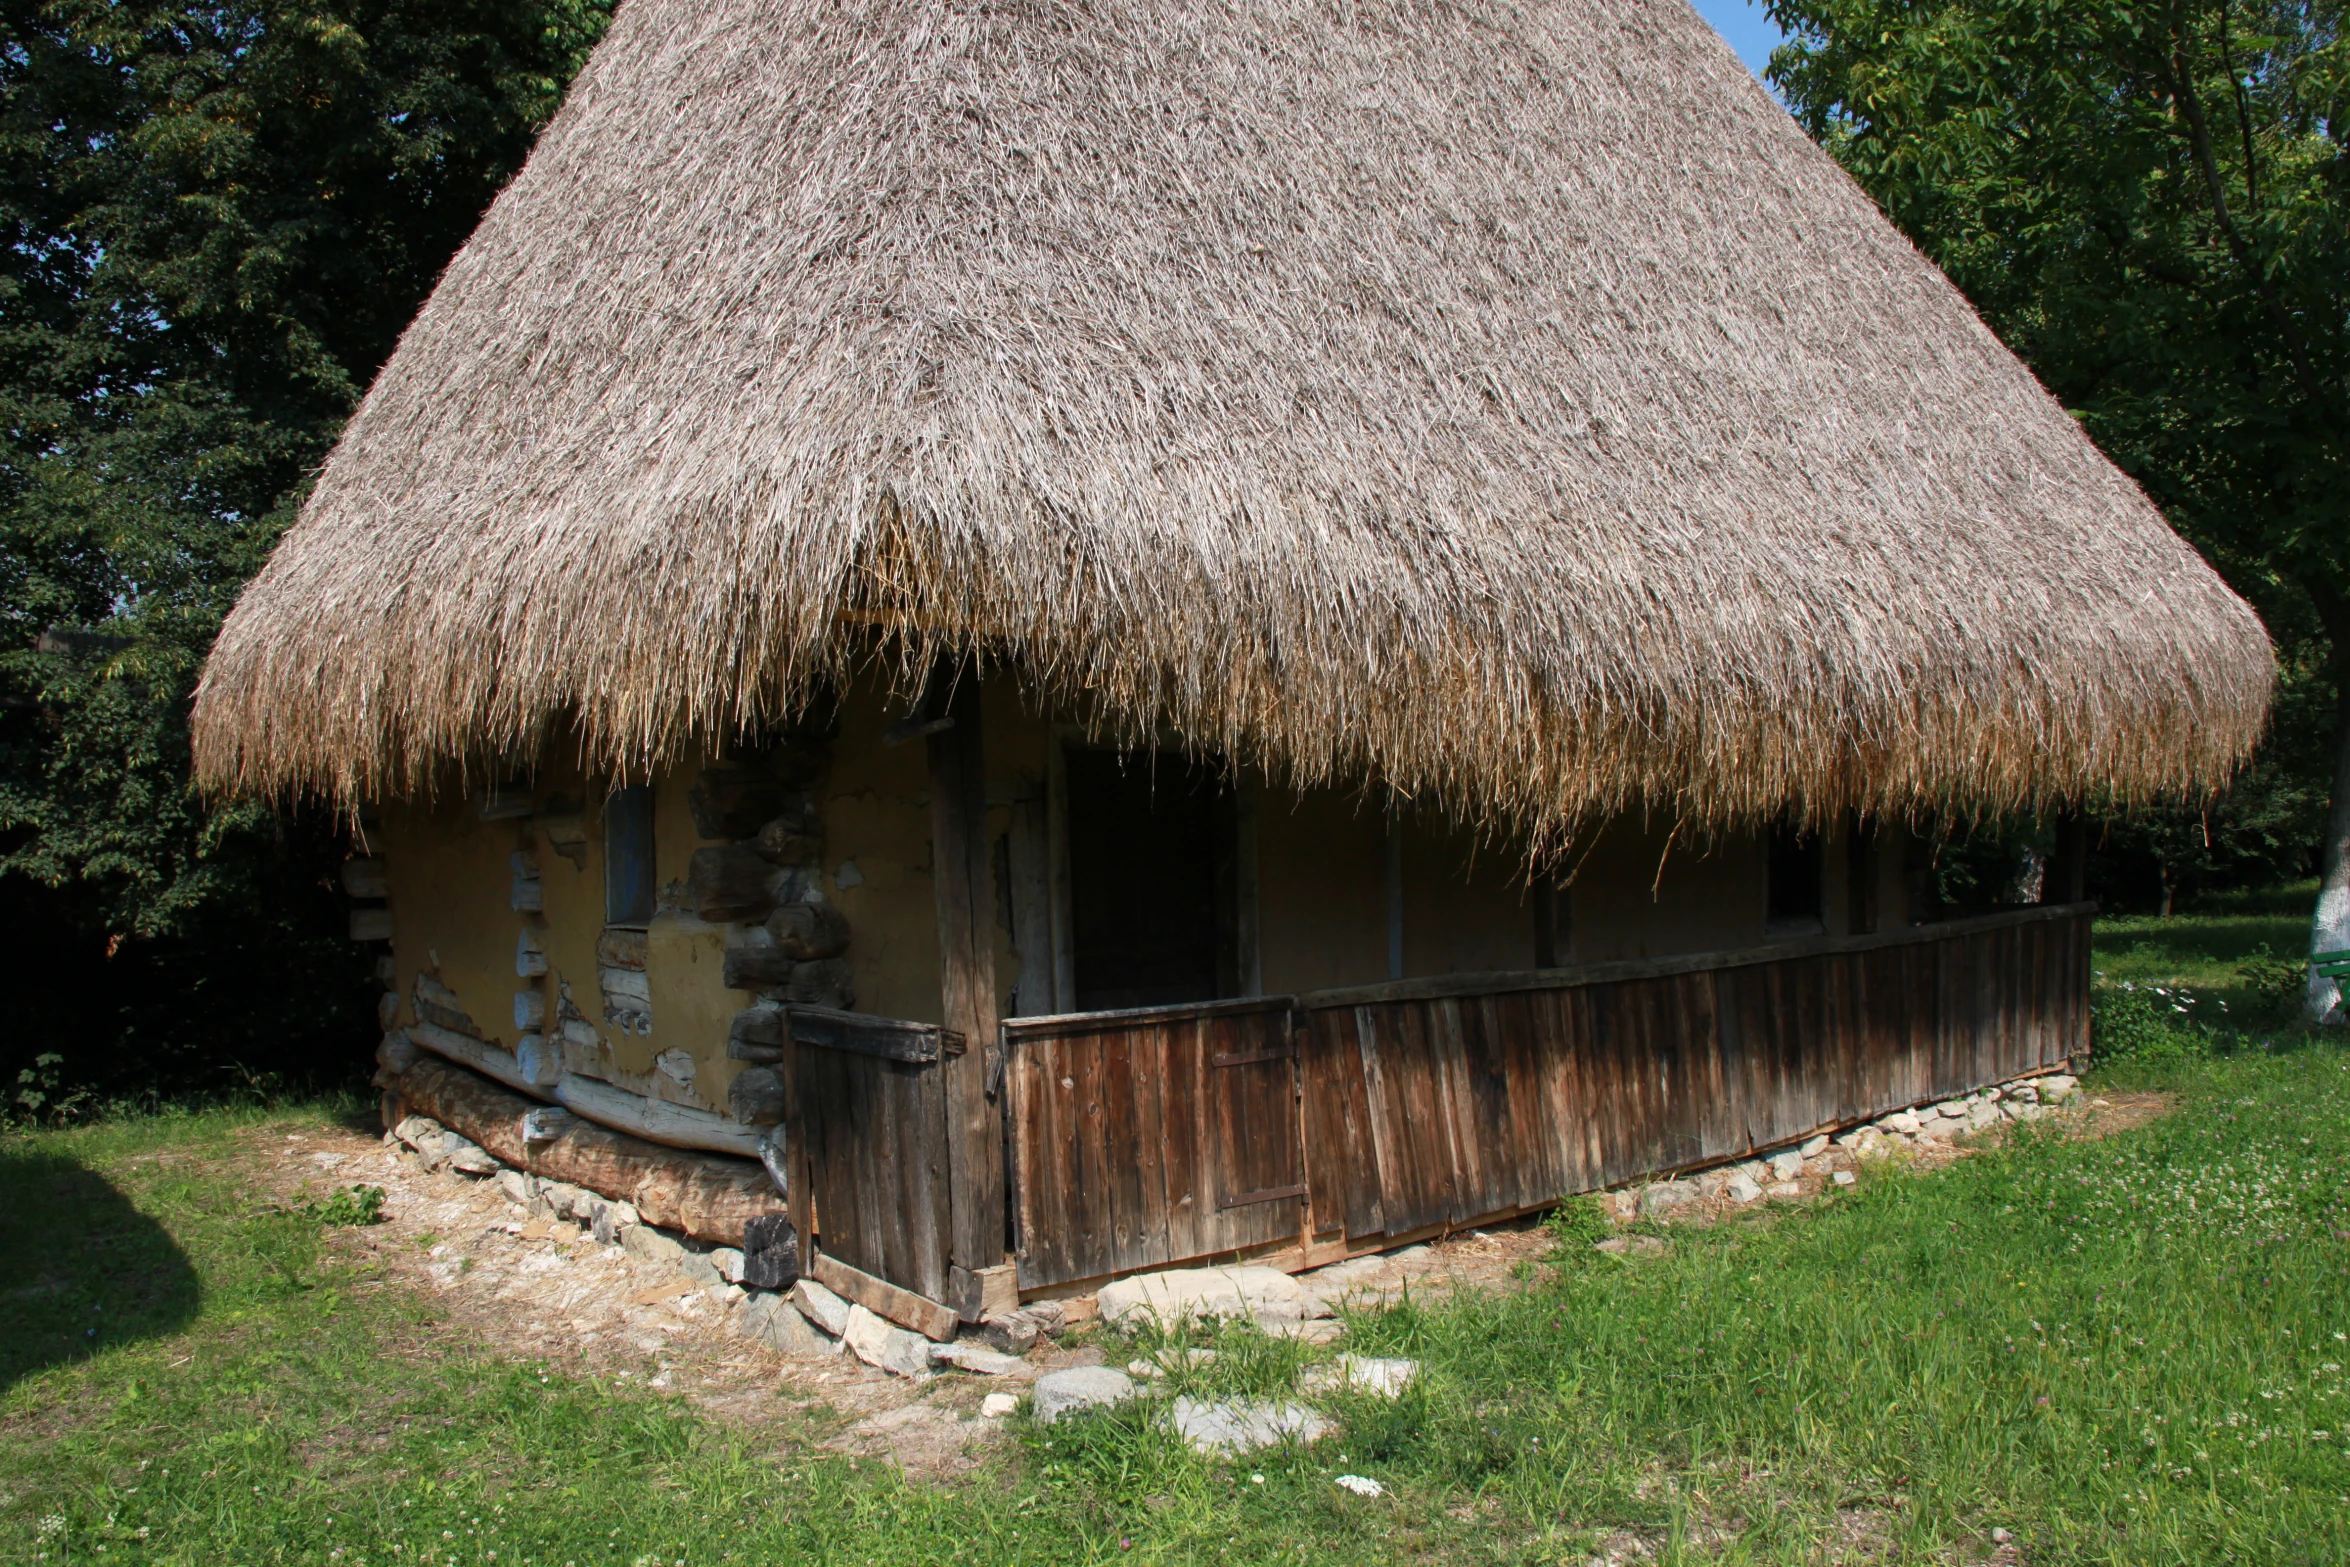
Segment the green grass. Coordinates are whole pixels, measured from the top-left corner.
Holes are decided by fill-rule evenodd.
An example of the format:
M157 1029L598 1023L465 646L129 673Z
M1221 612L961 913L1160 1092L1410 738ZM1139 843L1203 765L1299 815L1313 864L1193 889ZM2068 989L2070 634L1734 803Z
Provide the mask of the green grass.
M2098 920L2094 943L2096 971L2106 983L2186 987L2241 1016L2249 1010L2253 1024L2277 1021L2241 971L2244 961L2266 954L2287 959L2306 957L2317 884L2310 881L2269 889L2208 895L2185 913L2165 919L2154 915L2113 916Z
M1934 1175L1889 1169L1816 1206L1673 1235L1668 1255L1619 1261L1577 1244L1525 1291L1357 1318L1349 1347L1421 1359L1423 1382L1400 1401L1338 1401L1339 1436L1230 1466L1190 1456L1138 1407L1019 1437L985 1473L953 1484L906 1485L885 1467L814 1455L791 1430L747 1436L674 1399L492 1357L433 1321L433 1305L345 1260L314 1218L270 1212L241 1175L240 1141L346 1112L330 1105L137 1120L0 1138L0 1562L145 1563L524 1564L1041 1562L1583 1562L1611 1534L1636 1532L1667 1562L1810 1563L1850 1538L1874 1561L1968 1560L2005 1527L2035 1563L2330 1562L2350 1556L2350 1055L2326 1040L2106 1068L2099 1087L2172 1092L2174 1113L2097 1143L2040 1135ZM1311 1351L1227 1332L1218 1359L1182 1378L1192 1391L1276 1392ZM1331 1483L1343 1471L1381 1479L1391 1496L1360 1500ZM2176 951L2235 938L2165 927Z

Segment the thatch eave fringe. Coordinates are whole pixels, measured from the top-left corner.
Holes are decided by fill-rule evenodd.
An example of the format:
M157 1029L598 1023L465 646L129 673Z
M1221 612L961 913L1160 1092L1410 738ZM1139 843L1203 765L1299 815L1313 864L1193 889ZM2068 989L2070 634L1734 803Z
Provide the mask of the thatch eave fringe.
M198 692L197 765L211 788L369 798L426 788L444 762L527 749L564 712L591 767L634 775L761 722L890 648L902 681L938 651L977 649L1136 735L1163 730L1299 782L1379 782L1538 842L1605 810L1660 808L1698 828L1779 813L2027 810L2091 796L2127 802L2214 789L2263 729L2274 665L2259 622L1679 0L1462 0L1367 11L1311 0L965 8L945 0L629 0L523 172L493 205L355 416L295 526L224 628Z

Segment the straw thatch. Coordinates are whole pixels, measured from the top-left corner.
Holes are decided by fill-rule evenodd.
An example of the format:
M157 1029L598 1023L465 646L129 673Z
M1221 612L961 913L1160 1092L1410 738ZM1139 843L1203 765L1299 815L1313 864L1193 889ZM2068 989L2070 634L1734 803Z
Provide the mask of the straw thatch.
M772 713L864 650L973 643L1136 724L1171 723L1203 746L1315 777L1377 776L1498 820L1540 824L1637 801L1712 823L1797 807L2024 804L2108 789L2128 798L2211 786L2242 757L2265 719L2272 658L2258 622L1680 0L1356 4L1325 0L629 0L525 170L494 205L364 402L295 527L218 639L198 700L198 759L214 786L373 795L416 786L445 756L528 747L554 714L576 724L595 763L636 766Z

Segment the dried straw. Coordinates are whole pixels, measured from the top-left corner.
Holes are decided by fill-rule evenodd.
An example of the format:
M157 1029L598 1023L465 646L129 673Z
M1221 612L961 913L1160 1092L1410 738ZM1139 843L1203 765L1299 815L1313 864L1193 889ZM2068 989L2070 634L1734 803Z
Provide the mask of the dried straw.
M420 787L446 757L528 749L553 713L572 715L593 764L634 769L775 715L873 647L977 646L1141 729L1158 724L1304 780L1379 778L1492 823L1535 828L1638 803L1708 825L1797 810L2023 807L2102 791L2130 800L2213 787L2264 725L2273 659L2258 621L1680 0L1352 4L1342 0L630 0L524 171L493 206L365 400L301 516L218 639L198 697L197 760L213 787L371 797Z

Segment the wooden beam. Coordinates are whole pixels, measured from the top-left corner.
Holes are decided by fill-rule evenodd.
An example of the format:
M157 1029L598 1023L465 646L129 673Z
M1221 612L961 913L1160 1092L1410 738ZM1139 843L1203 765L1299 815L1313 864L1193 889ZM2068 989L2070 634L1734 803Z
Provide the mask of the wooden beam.
M1003 1263L1007 1253L1006 1180L1001 1102L1002 1062L995 974L993 869L987 827L979 677L975 663L943 663L934 673L930 710L953 720L950 728L927 736L934 876L941 968L943 1026L970 1042L965 1053L941 1063L946 1101L946 1149L950 1196L948 1261L974 1272Z
M958 1315L948 1307L866 1273L820 1251L815 1254L809 1276L846 1300L859 1304L883 1318L938 1342L948 1342L956 1336Z
M466 1136L508 1165L633 1204L646 1223L680 1229L694 1238L739 1245L747 1220L784 1210L763 1168L754 1163L669 1149L574 1118L556 1119L541 1105L458 1066L430 1057L417 1060L388 1086L408 1113L425 1115Z

